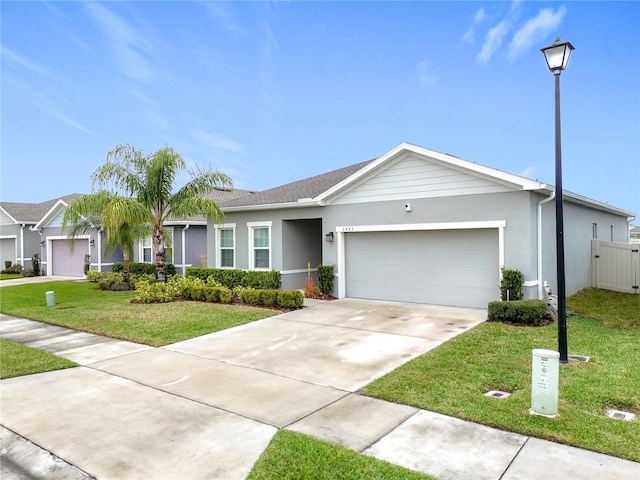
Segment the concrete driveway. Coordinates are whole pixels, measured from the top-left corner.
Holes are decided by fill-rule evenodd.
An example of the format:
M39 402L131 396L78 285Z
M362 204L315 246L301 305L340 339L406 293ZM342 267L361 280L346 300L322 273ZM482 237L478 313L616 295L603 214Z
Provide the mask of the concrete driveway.
M346 299L332 302L310 301L305 308L238 327L160 348L148 349L93 362L88 360L79 368L3 380L0 391L0 423L88 473L101 479L154 478L244 478L277 430L292 425L329 405L353 401L353 393L375 379L486 319L486 311L478 310ZM412 414L403 406L396 406L398 424Z

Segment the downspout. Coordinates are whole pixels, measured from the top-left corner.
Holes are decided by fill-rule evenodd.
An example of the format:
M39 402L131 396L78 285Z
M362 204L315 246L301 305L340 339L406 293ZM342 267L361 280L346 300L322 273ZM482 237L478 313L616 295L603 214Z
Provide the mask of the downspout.
M22 223L20 229L20 264L22 265L23 269L26 269L24 263L25 263L24 258L24 229L26 225L26 224ZM16 259L16 263L18 263L17 257Z
M537 284L538 299L543 299L542 260L542 205L555 199L555 188L550 196L546 198L537 203L537 272L538 286Z
M104 229L102 226L98 229L98 233L97 238L98 238L97 247L98 252L97 253L98 260L97 261L97 268L98 272L102 272L102 233Z
M190 227L189 223L182 229L181 238L182 242L181 249L181 255L182 267L183 273L182 271L183 276L186 276L186 232Z

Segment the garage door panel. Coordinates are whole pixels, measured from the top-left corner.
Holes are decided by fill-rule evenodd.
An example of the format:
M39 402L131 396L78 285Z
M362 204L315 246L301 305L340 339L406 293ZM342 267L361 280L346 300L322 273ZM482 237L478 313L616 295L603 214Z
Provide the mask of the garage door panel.
M2 267L0 267L4 269L4 261L11 261L14 265L16 262L16 256L15 252L16 240L13 238L6 238L4 239L0 239L0 259Z
M66 240L53 240L51 243L51 251L52 275L76 276L79 277L84 276L84 257L89 251L88 240L77 240L72 253Z
M486 308L488 302L497 299L499 271L497 230L426 231L349 233L346 237L346 296L353 297Z

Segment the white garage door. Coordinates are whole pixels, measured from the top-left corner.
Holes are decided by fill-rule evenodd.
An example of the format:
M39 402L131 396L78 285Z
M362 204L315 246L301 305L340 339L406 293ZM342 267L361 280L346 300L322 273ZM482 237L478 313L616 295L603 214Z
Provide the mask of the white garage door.
M75 276L84 276L84 257L89 251L89 245L88 240L76 240L73 253L71 253L68 243L64 240L53 240L52 243L51 255L52 275Z
M3 239L0 239L0 257L1 265L0 269L5 269L5 261L11 261L12 265L16 263L16 254L15 250L16 240L15 238L7 238Z
M499 299L499 254L497 229L479 229L475 230L447 230L423 231L347 233L345 237L346 293L348 297L483 308L487 307L488 302Z

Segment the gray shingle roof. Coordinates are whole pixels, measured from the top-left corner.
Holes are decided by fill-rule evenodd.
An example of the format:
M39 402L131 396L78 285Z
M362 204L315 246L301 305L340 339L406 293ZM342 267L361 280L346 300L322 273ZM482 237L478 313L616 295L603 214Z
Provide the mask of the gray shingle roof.
M19 223L38 223L46 213L60 200L62 200L67 203L83 195L80 194L71 194L39 203L36 203L0 202L0 206Z
M219 189L215 189L205 196L215 201L220 207L226 202L241 198L255 193L255 192L246 190L238 189L227 190ZM185 218L172 217L168 219L170 223L180 223L195 222L199 221L203 223L207 221L205 217L201 215L197 215Z
M220 203L223 208L249 206L267 205L297 202L299 199L308 198L315 198L321 194L363 168L374 160L369 160L319 175L294 182L267 190Z

